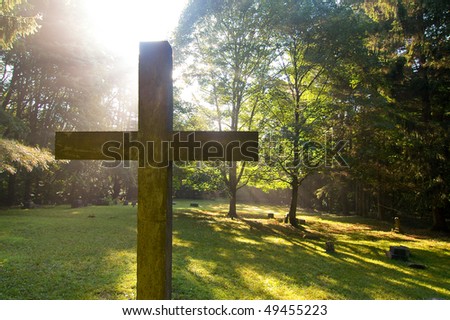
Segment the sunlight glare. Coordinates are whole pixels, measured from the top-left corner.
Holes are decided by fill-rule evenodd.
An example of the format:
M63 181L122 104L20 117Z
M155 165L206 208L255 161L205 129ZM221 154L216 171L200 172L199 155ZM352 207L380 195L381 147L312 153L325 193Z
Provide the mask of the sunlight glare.
M109 49L121 55L137 54L140 41L149 41L168 40L177 25L180 14L187 3L187 0L130 0L126 1L112 0L86 0L86 6L88 13L88 17L92 23L94 35Z

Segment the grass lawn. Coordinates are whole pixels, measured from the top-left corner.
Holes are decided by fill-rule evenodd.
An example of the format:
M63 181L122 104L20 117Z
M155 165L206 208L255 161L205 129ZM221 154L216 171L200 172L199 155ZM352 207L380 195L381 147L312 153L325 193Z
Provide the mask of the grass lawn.
M405 235L390 232L391 225L373 220L313 213L299 212L307 222L303 230L297 230L279 222L287 208L268 206L238 205L242 220L224 219L227 207L224 201L196 201L201 205L197 208L190 208L190 201L178 201L174 207L173 299L450 299L450 238L431 238L427 232L406 229ZM0 210L0 299L134 299L136 275L136 208L119 206L71 209L67 207L45 208L29 210ZM410 261L427 265L425 270L410 269L407 262L388 260L384 254L390 245L404 245L410 248L412 255ZM330 240L335 241L336 253L327 255L323 245ZM276 219L266 219L268 212L275 214Z

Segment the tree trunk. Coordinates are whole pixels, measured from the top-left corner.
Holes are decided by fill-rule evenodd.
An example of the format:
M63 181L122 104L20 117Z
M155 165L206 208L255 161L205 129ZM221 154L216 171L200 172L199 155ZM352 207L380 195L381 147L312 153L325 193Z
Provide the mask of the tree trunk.
M298 223L296 215L298 198L299 183L298 178L297 176L294 176L292 181L291 184L291 201L289 213L288 215L290 224L295 227L298 227Z
M450 231L446 222L445 215L446 211L445 208L434 208L433 211L433 222L432 229L433 231L450 232Z
M356 210L356 214L363 217L366 216L366 212L365 209L366 205L365 194L364 189L361 184L357 184L355 197L356 201L355 200Z
M384 218L384 208L382 204L382 199L383 193L381 187L379 187L377 191L377 217L379 220L383 220Z
M31 173L29 173L25 175L24 189L23 200L25 205L31 201L32 200L31 196L32 186L32 177Z
M15 204L16 202L16 175L14 174L9 174L8 181L8 197L6 201L7 206L11 206Z
M238 217L236 207L237 200L236 199L236 190L232 191L230 189L230 198L228 216L229 218L233 219Z
M370 193L363 191L364 203L364 217L368 217L370 216L371 208L372 201Z
M229 170L229 179L228 188L229 196L230 200L229 205L228 217L233 219L238 217L236 208L237 198L237 167L235 162L232 162L230 167Z
M359 204L360 201L359 196L359 190L358 183L355 183L354 201L354 207L356 215L360 215Z
M11 81L8 89L7 90L6 94L3 93L3 87L2 90L3 100L1 105L1 109L5 111L9 103L10 103L12 94L14 90L14 86L16 86L17 81L19 78L19 73L14 66L13 71L14 69Z
M349 215L349 210L350 212L349 205L349 201L347 193L348 193L348 189L347 187L341 189L340 200L341 202L342 214L347 215Z
M120 194L121 188L121 182L118 176L119 175L113 175L113 191L112 198L115 200L117 200Z
M361 216L366 217L368 216L367 204L366 193L363 187L361 187L360 190L360 204Z

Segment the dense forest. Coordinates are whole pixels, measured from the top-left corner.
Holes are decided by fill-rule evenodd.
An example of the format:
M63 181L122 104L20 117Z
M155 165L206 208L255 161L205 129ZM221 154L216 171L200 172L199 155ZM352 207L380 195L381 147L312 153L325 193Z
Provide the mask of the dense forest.
M211 197L224 196L230 198L229 217L237 217L236 202L242 199L250 201L255 193L266 201L285 204L291 225L297 224L297 206L341 214L354 214L388 220L397 215L419 226L447 232L450 209L449 166L450 124L450 35L449 30L450 2L443 0L357 0L353 1L285 0L191 0L182 15L172 40L177 78L175 82L174 127L180 130L258 131L260 138L260 161L256 163L195 163L174 165L174 197ZM137 100L133 69L138 62L124 60L97 44L84 18L86 8L76 1L38 0L2 1L1 29L2 41L0 78L0 206L25 206L71 203L81 199L84 203L101 204L137 199L136 173L133 167L103 168L100 162L54 161L54 131L89 130L133 130L137 123ZM193 92L188 100L186 91Z

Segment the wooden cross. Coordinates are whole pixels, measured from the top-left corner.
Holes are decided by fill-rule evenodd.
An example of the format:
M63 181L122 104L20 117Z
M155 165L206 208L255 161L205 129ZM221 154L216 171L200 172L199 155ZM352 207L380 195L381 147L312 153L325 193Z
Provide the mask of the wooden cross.
M139 160L138 177L137 269L137 299L171 299L172 226L172 199L171 195L172 161L205 161L210 160L233 161L258 161L258 132L173 132L172 123L173 107L172 68L172 50L168 42L149 42L140 44L139 71L139 116L137 132L57 132L55 142L55 158L77 160Z

